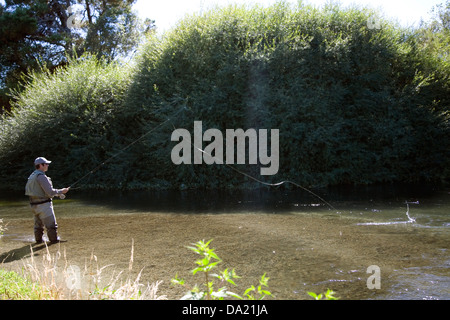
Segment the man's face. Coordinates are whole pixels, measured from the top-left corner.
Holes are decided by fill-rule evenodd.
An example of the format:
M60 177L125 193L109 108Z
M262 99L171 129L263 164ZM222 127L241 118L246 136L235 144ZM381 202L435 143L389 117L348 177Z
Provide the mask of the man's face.
M41 171L46 172L48 170L49 164L41 164L40 169Z

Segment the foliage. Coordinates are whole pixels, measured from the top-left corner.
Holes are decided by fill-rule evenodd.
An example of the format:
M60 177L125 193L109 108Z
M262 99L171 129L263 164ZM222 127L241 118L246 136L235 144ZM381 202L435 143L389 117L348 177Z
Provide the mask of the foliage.
M41 296L41 290L39 290L37 285L13 271L7 271L0 268L0 300L39 300L46 297Z
M154 22L147 19L144 23L140 21L135 12L132 11L132 6L137 0L113 0L107 1L101 0L88 0L80 12L79 18L80 28L75 31L77 36L76 46L75 50L78 55L88 52L100 58L104 58L108 61L112 61L119 57L124 57L133 52L141 41L143 35L154 28Z
M448 68L450 64L450 1L447 0L445 5L441 4L433 7L432 14L432 19L429 21L422 21L421 26L416 32L416 36L422 45L420 49L432 57L436 60L432 67L439 68L443 65ZM445 70L440 71L445 73Z
M118 128L115 124L115 115L121 108L121 98L127 88L129 79L129 70L116 63L109 63L86 55L72 62L69 68L61 69L54 73L44 69L41 73L35 72L30 75L30 84L20 97L15 109L10 116L3 116L0 129L0 147L2 160L6 161L15 174L2 176L2 187L24 182L33 169L33 159L39 155L44 155L53 161L51 170L55 169L54 174L49 174L55 182L69 184L85 173L86 167L91 169L101 163L122 144L124 138L117 132Z
M316 300L323 300L321 299L328 300L337 300L339 299L334 296L335 292L329 289L324 293L322 294L317 294L313 292L308 292L308 294Z
M450 64L439 57L439 50L431 50L422 43L423 36L416 30L401 28L370 9L353 7L344 8L332 3L319 8L303 4L291 5L281 2L267 8L258 6L248 7L233 5L186 17L173 29L162 36L152 35L141 49L133 69L83 57L76 63L55 73L33 74L27 90L18 96L17 109L0 123L0 160L9 167L10 176L5 178L5 187L20 179L20 189L29 171L29 164L34 157L43 155L54 161L52 176L59 184L73 182L131 143L132 147L120 154L120 160L105 166L82 183L86 187L134 189L143 188L238 188L259 186L225 165L176 165L171 162L170 153L175 144L169 139L174 128L185 128L192 133L194 120L202 120L204 129L280 129L280 170L276 176L266 177L268 183L288 179L305 186L317 186L387 182L448 181L450 172L449 107ZM236 169L258 178L259 168L255 165L235 165ZM368 20L376 16L381 27L369 27Z
M203 273L204 277L203 284L205 288L204 291L196 285L189 289L188 293L182 297L182 300L221 300L232 297L240 299L261 300L272 294L264 288L268 286L268 282L269 278L264 274L259 281L258 287L252 286L245 290L244 294L241 296L228 290L225 286L215 290L214 278L218 279L220 285L228 283L236 286L234 279L240 278L236 273L234 269L230 271L226 269L217 274L211 273L211 272L221 260L216 254L214 249L209 246L212 240L206 242L201 240L194 244L194 247L188 247L189 249L198 254L201 258L194 262L199 266L192 270L193 275L199 272ZM181 285L187 287L185 280L179 278L177 274L171 283Z
M115 271L109 272L104 270L112 265L100 267L96 256L92 253L90 260L85 263L84 271L75 265L69 265L67 260L61 262L60 258L66 258L66 253L59 250L52 255L47 247L40 264L36 259L31 246L31 259L23 261L24 265L21 274L0 269L0 299L17 300L141 300L156 300L166 299L166 296L157 294L161 280L149 285L141 282L142 270L134 279L132 271L134 248L134 241L132 245L130 261L127 272L121 271L117 273Z
M80 4L76 0L52 1L43 0L29 1L13 1L0 2L0 112L2 107L10 108L10 90L22 89L20 81L23 73L27 74L31 71L39 69L41 64L50 70L66 65L68 61L67 57L75 54L79 56L86 52L105 58L110 61L120 57L125 57L132 52L142 40L142 35L154 28L154 21L141 22L131 8L135 0L109 0L105 1L87 0ZM69 26L69 21L76 21L80 20L76 27Z
M9 98L7 95L10 89L17 89L19 86L19 81L21 74L29 69L33 69L37 67L37 61L48 61L50 66L59 65L64 64L64 51L66 50L67 30L61 25L56 24L58 17L57 13L54 9L47 5L47 1L41 0L37 1L8 1L0 4L0 87L1 91L0 102L0 111L3 106L7 106Z
M432 55L424 52L413 33L379 17L380 29L368 28L368 19L378 13L362 8L342 8L332 3L321 9L302 4L292 7L283 2L268 8L231 6L186 18L162 39L153 37L142 51L135 77L126 101L128 111L137 105L134 118L141 117L148 123L157 118L169 118L181 109L183 113L172 120L173 126L192 130L194 120L203 120L203 128L217 128L223 132L228 128L278 128L280 132L280 172L273 180L294 180L306 185L355 184L402 181L443 180L449 177L448 110L449 70ZM211 188L228 187L236 188L246 182L243 176L223 166L176 166L166 162L174 144L160 143L164 136L166 141L173 127L169 126L151 141L145 141L140 150L150 171L155 164L159 169L155 174L162 180L168 180L174 185L202 186ZM251 175L258 175L256 166L236 167Z

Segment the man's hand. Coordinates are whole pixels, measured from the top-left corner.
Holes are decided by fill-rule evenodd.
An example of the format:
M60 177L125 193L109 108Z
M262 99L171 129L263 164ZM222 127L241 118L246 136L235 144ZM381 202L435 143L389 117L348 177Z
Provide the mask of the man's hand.
M61 191L62 194L65 194L70 191L68 190L71 188L63 188Z

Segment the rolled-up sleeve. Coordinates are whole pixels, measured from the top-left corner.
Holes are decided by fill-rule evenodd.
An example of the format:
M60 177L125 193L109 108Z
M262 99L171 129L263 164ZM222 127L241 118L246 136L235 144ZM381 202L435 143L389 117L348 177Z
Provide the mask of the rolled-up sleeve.
M43 175L39 175L37 178L37 180L40 185L44 191L46 195L50 198L51 198L60 193L61 193L61 190L57 189L54 189L50 181L47 176Z

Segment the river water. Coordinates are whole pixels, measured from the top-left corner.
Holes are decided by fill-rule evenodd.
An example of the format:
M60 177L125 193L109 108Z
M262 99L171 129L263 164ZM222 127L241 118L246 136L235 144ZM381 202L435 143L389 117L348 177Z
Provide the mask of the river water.
M450 190L431 186L393 185L380 185L367 187L340 187L314 190L314 195L304 190L268 189L252 191L215 192L211 191L107 192L72 190L66 199L55 201L56 216L63 221L128 214L143 216L171 217L175 220L205 215L209 219L230 217L235 220L238 229L247 228L239 222L239 217L250 216L256 221L259 217L267 219L283 216L290 219L284 228L281 222L279 227L291 230L300 229L305 217L311 219L318 218L317 223L337 224L341 226L334 242L327 243L326 234L319 235L310 246L319 249L330 244L334 245L345 237L346 230L379 240L378 257L385 255L388 262L381 268L389 269L389 280L383 278L384 290L360 296L353 291L345 292L345 288L356 281L363 282L369 276L364 269L352 267L351 263L332 262L333 273L319 272L323 268L328 270L333 259L321 252L317 259L305 249L285 244L269 252L286 252L286 264L273 271L288 274L286 282L280 279L276 284L287 288L279 288L281 298L296 298L297 293L314 288L321 290L328 287L339 288L344 298L381 299L450 299L450 255L448 249L450 237ZM4 192L0 198L0 218L12 226L6 230L0 242L5 248L33 241L32 231L28 221L26 228L22 228L23 222L31 219L25 196L16 192ZM363 249L356 247L355 240L342 241L343 250L341 257L358 262ZM317 274L300 270L296 273L289 269L294 264L287 257L295 253L301 255L301 260L317 270ZM395 252L395 247L406 247L405 255ZM323 232L331 235L332 229L323 227ZM394 263L396 253L401 264ZM215 231L220 240L221 228ZM268 237L279 231L267 232ZM299 274L299 280L294 279L293 274ZM427 244L421 243L419 239L426 239ZM247 243L246 247L251 251L252 245ZM306 297L298 294L299 300ZM402 241L414 241L409 244ZM247 229L248 235L253 230ZM282 292L288 292L284 297Z

